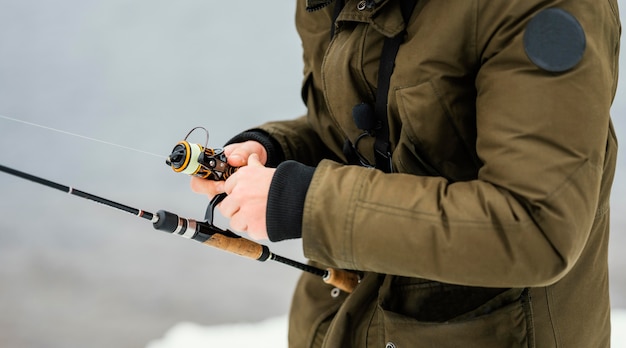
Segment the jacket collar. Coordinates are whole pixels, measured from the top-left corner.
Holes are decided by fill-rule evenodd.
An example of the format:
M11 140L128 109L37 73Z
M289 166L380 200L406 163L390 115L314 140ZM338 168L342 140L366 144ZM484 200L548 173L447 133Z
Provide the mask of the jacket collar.
M369 3L370 9L363 11L357 10L356 6L349 6L345 8L337 18L338 22L345 21L356 21L369 23L378 31L385 36L389 37L393 37L401 32L405 29L405 24L402 18L400 7L397 1L379 0L363 0ZM335 0L306 0L307 12L316 11L330 5ZM355 0L346 0L346 5L352 2L356 5ZM383 11L380 10L387 7L391 7L390 9Z
M347 21L352 21L368 23L376 30L386 37L393 37L399 34L405 29L405 25L400 7L399 1L379 0L370 8L361 11L357 7L358 0L346 0L347 5L340 14L337 19L338 22Z

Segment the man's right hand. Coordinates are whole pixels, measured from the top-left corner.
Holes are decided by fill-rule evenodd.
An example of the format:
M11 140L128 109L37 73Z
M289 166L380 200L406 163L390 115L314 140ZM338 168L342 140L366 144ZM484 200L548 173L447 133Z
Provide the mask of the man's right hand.
M224 154L226 155L228 164L233 167L241 167L247 165L248 158L253 154L256 154L263 165L267 162L267 151L259 142L253 141L248 141L241 143L236 143L228 145L224 148ZM224 181L216 181L203 179L198 177L192 176L191 181L191 190L200 194L206 194L210 200L216 195L224 192Z

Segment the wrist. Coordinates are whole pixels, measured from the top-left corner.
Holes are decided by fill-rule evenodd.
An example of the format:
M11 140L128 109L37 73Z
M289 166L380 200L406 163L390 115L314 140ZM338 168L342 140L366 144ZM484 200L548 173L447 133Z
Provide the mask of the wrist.
M277 168L272 179L269 192L267 205L266 220L267 230L269 239L274 242L289 239L301 238L302 232L302 221L306 196L307 191L315 171L315 167L310 167L294 161L287 161L280 164Z

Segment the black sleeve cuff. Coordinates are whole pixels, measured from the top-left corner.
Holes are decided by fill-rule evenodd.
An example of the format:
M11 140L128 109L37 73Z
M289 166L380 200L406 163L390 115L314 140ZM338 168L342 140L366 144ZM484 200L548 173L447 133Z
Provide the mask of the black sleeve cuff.
M268 236L271 242L275 242L288 239L302 238L302 225L304 205L307 192L315 171L315 167L310 167L295 161L286 161L279 165L273 177L270 187L267 205L266 220Z
M253 140L258 142L265 147L267 154L267 161L265 165L267 167L276 168L284 159L284 155L281 147L277 141L266 132L260 129L251 129L253 130L246 131L237 135L228 141L225 145Z

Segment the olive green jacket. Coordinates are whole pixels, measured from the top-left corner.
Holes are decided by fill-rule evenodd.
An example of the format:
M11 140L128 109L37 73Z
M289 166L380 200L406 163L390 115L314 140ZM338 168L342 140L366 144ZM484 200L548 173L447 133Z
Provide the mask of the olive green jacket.
M334 38L329 39L333 5L308 13L302 0L297 5L296 23L303 45L305 78L302 92L309 114L296 120L269 123L261 127L279 144L286 158L316 167L304 204L302 237L305 256L318 264L366 272L354 293L331 297L331 288L315 276L303 275L293 298L289 337L290 347L608 347L610 338L610 307L608 293L607 246L609 235L609 195L615 167L617 145L609 114L617 85L620 26L616 1L566 0L420 0L406 27L396 0L382 1L372 8L358 9L359 1L349 0L339 16ZM374 101L382 39L406 30L406 39L399 50L389 92L388 112L394 174L347 164L342 150L346 138L354 142L361 133L350 116L354 104ZM567 40L579 28L584 32L584 48L553 58L529 48L540 38ZM541 36L526 35L531 20L548 8L559 8L569 22L561 26L539 25ZM358 150L373 163L372 136L359 141ZM426 166L439 175L424 175Z

